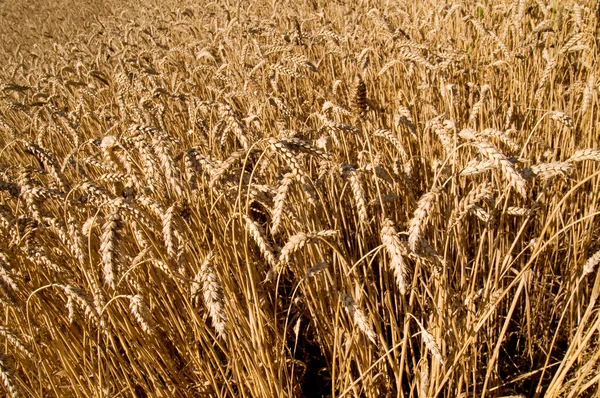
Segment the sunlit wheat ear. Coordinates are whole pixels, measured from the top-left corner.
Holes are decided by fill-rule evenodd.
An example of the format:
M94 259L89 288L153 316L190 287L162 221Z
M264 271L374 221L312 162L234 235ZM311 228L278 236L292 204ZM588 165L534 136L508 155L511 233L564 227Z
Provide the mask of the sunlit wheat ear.
M101 239L100 250L103 268L104 279L105 283L113 289L116 289L117 274L118 268L116 254L117 246L119 239L121 224L121 218L119 212L115 211L109 215L103 227L103 231Z
M325 114L329 116L351 116L352 112L345 108L334 103L330 101L325 101L321 109L321 113Z
M415 317L410 314L411 318L412 318L416 321L418 325L421 330L421 335L424 343L427 348L431 353L438 361L442 365L446 364L445 363L440 347L431 333L429 333L420 321Z
M475 121L486 98L486 95L489 90L489 85L483 85L480 89L480 97L478 101L474 104L471 110L471 112L469 116L468 123L469 125L473 125Z
M394 123L396 127L398 127L403 124L406 125L411 133L413 139L418 139L417 132L417 128L415 122L412 117L411 111L407 107L400 105L398 108L397 113L394 117Z
M37 144L26 140L18 139L23 144L26 150L38 159L38 160L55 180L61 191L66 192L70 189L67 181L61 171L61 169L56 157L53 153Z
M592 102L593 95L595 87L595 73L590 73L586 82L586 85L583 92L581 104L581 111L582 115L585 115L589 109Z
M342 163L340 166L343 176L349 180L352 191L356 204L358 211L359 219L360 223L364 224L368 224L367 203L364 189L358 173L352 166L348 164Z
M565 42L558 53L558 56L564 55L581 40L585 35L583 32L576 32Z
M504 214L514 216L520 216L524 217L529 216L535 213L535 211L536 210L519 207L513 206L509 206L504 213Z
M521 171L521 174L524 178L529 179L534 176L542 181L547 180L556 176L565 176L569 174L572 170L572 164L569 162L553 162L549 163L542 163L534 165Z
M503 131L491 128L487 128L476 134L479 137L491 137L496 138L504 144L513 152L517 152L520 148L518 144L511 138L509 134L510 134L511 130L507 131Z
M14 378L14 373L13 369L10 365L7 357L0 353L0 379L5 388L10 395L11 398L17 398L21 397L20 391L15 383Z
M252 237L255 242L259 248L262 254L271 268L277 266L277 261L274 254L274 249L268 241L265 233L263 228L256 222L249 217L243 214L243 218L245 222L245 227L248 232Z
M472 190L463 198L461 200L457 208L453 212L450 218L448 229L451 229L459 223L467 215L469 211L473 210L475 205L484 200L490 199L492 195L491 185L488 183L484 183L479 185Z
M487 141L475 139L472 143L484 157L493 162L496 167L502 171L502 173L510 185L524 198L527 196L527 184L525 180L515 169L513 165L503 153L498 150L495 146Z
M415 49L408 47L401 47L399 53L399 59L405 60L412 61L414 64L426 69L431 70L435 69L435 66L421 55L419 53L420 49Z
M15 293L19 291L19 288L17 284L17 280L13 274L8 257L2 252L0 252L0 284L11 288Z
M377 345L377 336L374 331L372 326L368 319L363 312L358 306L352 297L341 292L339 292L340 299L344 307L344 308L353 320L358 329L362 331L366 336L373 344Z
M12 139L16 138L18 135L18 131L12 126L4 120L5 119L0 118L0 128L1 128L8 132L8 136Z
M279 266L288 264L290 260L291 255L304 247L306 244L314 242L318 238L332 237L338 235L338 231L334 230L326 230L313 233L307 233L301 232L289 238L288 242L284 246L281 250L279 260Z
M382 228L380 234L380 238L383 245L390 258L390 267L395 276L400 293L404 295L407 291L407 286L410 282L409 277L408 266L405 261L406 249L403 247L393 222L389 219L385 219L382 224Z
M142 330L148 334L153 334L153 325L150 311L145 301L143 296L139 294L128 296L130 302L129 306L131 312L142 329Z
M384 129L377 129L373 132L375 136L382 137L388 140L396 149L402 161L402 162L406 162L410 159L404 147L400 141L390 130Z
M243 125L236 115L232 107L228 105L219 105L219 112L222 118L226 121L227 129L233 133L243 147L244 149L248 149L249 143L248 138Z
M49 256L45 249L37 244L34 239L26 239L26 245L22 248L25 255L28 259L42 269L46 269L50 271L54 272L58 274L63 274L69 271L64 266L62 267Z
M552 72L557 65L558 56L548 60L545 68L542 73L540 80L538 84L538 88L535 94L535 102L540 102L544 93L545 86L549 79Z
M556 111L551 111L549 115L551 119L556 121L560 123L570 129L574 128L573 120L572 119L569 115L564 112L555 110Z
M192 300L201 292L203 293L203 300L206 307L213 326L221 339L226 337L226 330L227 316L224 309L224 299L222 287L212 265L215 256L211 253L207 255L193 281L190 292Z
M584 263L583 269L582 276L585 276L592 273L597 266L600 262L600 250L596 252Z
M219 182L227 172L231 170L233 166L237 162L241 160L249 153L244 149L231 153L227 159L220 163L220 165L213 170L208 170L211 175L210 186L213 186Z
M491 160L482 160L475 158L466 164L464 168L460 173L461 176L470 176L480 174L495 168L495 163Z
M572 163L585 161L588 160L600 162L600 150L592 149L582 149L575 152L567 161Z
M152 138L152 143L153 149L161 164L167 182L177 197L183 197L183 188L180 182L180 175L179 170L175 165L169 149L164 141L163 135L167 133L161 132L161 134L154 135Z
M75 304L82 308L88 321L97 322L99 318L99 316L96 308L84 290L78 287L68 284L55 284L55 286L61 289L67 297L68 301L69 315L69 319L72 323L74 321L73 316L74 315L72 311L75 305Z
M35 356L29 345L23 341L18 336L15 331L5 327L0 326L0 336L5 337L10 344L15 347L24 355L31 360L35 362Z
M104 162L112 167L116 171L120 171L121 167L120 168L119 161L115 153L115 149L118 144L118 138L112 135L108 135L103 137L100 143L100 148Z
M431 211L434 205L434 202L439 194L439 188L434 188L425 194L418 200L417 207L412 217L409 222L408 236L408 242L410 249L414 252L419 252L419 244L423 230L430 216Z
M176 228L174 217L177 210L177 205L174 204L169 207L164 214L161 215L162 219L162 231L166 249L167 249L167 255L171 258L176 258L177 247L176 240L174 234L174 228Z
M68 222L67 227L69 236L72 243L73 249L74 254L78 261L82 264L86 262L85 243L84 238L80 231L79 225L72 215L68 215Z
M455 139L456 127L454 122L450 120L443 120L440 116L432 119L427 122L427 126L434 132L442 144L444 152L449 161L452 161L452 152L454 148L455 144Z
M277 190L274 200L274 204L272 214L271 234L276 235L279 231L285 206L286 206L288 193L291 185L294 179L292 173L286 173L283 177Z
M158 162L149 144L148 144L143 136L131 138L140 155L143 165L143 172L145 179L145 181L151 191L155 191L160 186L164 185L163 178L159 170Z

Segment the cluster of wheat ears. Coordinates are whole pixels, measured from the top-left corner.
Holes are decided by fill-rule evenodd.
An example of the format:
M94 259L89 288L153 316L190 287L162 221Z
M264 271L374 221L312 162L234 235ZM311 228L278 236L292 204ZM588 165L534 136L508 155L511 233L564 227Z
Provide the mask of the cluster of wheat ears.
M128 5L116 1L83 23L71 9L70 16L46 19L7 0L1 18L23 24L3 24L0 81L0 388L8 397L484 397L600 397L600 239L599 67L597 63L600 8L588 2L528 0L479 2L405 1L212 2L174 1Z

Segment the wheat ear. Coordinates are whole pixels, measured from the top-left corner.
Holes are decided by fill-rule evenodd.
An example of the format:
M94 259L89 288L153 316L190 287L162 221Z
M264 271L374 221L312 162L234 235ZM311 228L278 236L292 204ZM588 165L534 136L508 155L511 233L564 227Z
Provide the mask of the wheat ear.
M362 331L373 344L377 345L377 336L374 331L371 324L368 319L365 315L363 311L359 308L353 298L345 293L339 292L340 298L345 309L359 329Z
M389 219L384 219L380 235L380 239L391 260L390 267L395 276L398 287L402 295L406 294L408 281L409 277L408 272L408 267L405 261L404 256L406 250L403 247L393 222Z

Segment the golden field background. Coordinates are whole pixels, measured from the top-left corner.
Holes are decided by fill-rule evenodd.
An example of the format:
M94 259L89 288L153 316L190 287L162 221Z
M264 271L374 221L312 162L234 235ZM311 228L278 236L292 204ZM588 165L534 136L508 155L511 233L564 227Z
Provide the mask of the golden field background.
M409 1L203 2L89 2L44 1L28 3L4 0L0 4L0 378L2 394L12 397L600 397L600 287L598 103L598 30L600 6L588 2L506 1L481 2Z

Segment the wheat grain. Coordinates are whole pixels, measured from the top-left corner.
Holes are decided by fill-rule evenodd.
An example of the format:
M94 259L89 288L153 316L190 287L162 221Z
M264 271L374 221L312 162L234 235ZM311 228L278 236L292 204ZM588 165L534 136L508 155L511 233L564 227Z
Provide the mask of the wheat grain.
M409 157L404 147L398 138L393 135L392 132L386 129L377 129L373 132L375 136L383 137L393 144L401 158L403 162L408 162Z
M483 85L480 89L480 97L478 101L474 104L471 110L468 121L468 124L471 125L474 123L486 98L486 95L489 90L489 85Z
M272 215L271 234L275 236L278 232L281 224L284 208L286 205L286 199L291 185L293 181L293 173L286 173L283 177L277 191L276 195L274 199L274 205Z
M538 84L538 88L535 94L535 101L538 102L540 101L543 94L544 87L548 81L553 70L557 65L557 57L547 61L546 66L542 73L542 75Z
M523 216L525 217L530 215L534 213L533 209L521 208L522 207L509 206L504 213L508 215L517 216Z
M493 137L498 139L508 147L511 151L515 152L519 151L520 147L509 137L508 132L505 132L491 128L486 128L478 133L477 136L486 137Z

